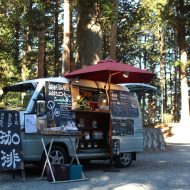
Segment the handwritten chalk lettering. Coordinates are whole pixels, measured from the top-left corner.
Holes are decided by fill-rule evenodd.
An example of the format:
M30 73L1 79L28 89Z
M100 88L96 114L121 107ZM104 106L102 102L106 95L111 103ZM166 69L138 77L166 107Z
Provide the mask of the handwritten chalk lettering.
M11 168L11 167L15 169L16 167L16 162L19 162L19 164L21 160L18 154L15 150L14 148L9 154L3 151L1 151L2 156L1 157L2 163L2 167L6 167Z
M67 95L68 96L60 97L62 98L58 97L54 97L54 102L59 103L63 103L67 104L71 103L71 97Z
M65 103L70 102L71 102L71 95L66 93L65 91L49 91L48 94L48 96L53 96L54 97L54 101L57 101Z
M8 115L8 120L7 127L11 127L13 125L12 120L12 114L10 112Z
M50 110L53 110L55 106L55 103L53 101L49 100L47 106Z
M3 128L4 118L5 115L2 111L0 114L0 127Z
M112 119L112 132L113 136L117 136L117 135L121 136L125 136L134 135L134 120L130 119L125 120L119 119Z
M1 131L0 132L0 144L8 145L15 144L13 145L18 145L20 142L20 138L18 134L17 133L13 133L13 135L11 135L11 131L10 130L6 132L8 133Z
M53 119L54 119L54 114L55 102L54 102L50 100L49 100L47 104L48 110L49 108L48 113L48 118Z
M49 90L53 90L58 91L56 90L61 91L65 91L69 90L69 86L64 84L54 84L50 83L48 84L48 88Z
M22 168L21 162L23 161L23 156L21 153L22 149L22 145L20 131L19 116L19 112L17 111L11 111L4 110L0 111L0 124L1 122L0 129L0 170L3 170L18 169Z
M64 95L64 93L60 91L49 91L48 95L51 96L58 96L63 97Z
M55 108L54 113L55 116L58 117L60 116L60 110L57 108Z
M14 125L18 126L19 124L19 122L18 113L15 113L15 118Z
M58 126L62 126L64 122L65 122L69 119L72 119L72 113L71 109L72 103L70 88L71 87L67 84L60 83L54 82L46 82L45 86L46 90L45 92L46 94L46 100L47 116L48 120L54 120L57 127Z
M4 119L0 120L0 127L3 128L3 122L4 124L3 120Z

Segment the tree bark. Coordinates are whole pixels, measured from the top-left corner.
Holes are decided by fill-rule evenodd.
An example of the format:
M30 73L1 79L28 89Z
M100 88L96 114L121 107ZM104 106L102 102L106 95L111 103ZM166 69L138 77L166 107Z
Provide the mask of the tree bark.
M174 82L174 120L175 122L179 122L179 116L180 104L179 91L178 89L180 88L179 81L179 68L177 67L175 67ZM177 49L178 43L177 45L176 35L174 35L174 49L177 50ZM179 52L175 51L175 60L177 60L178 54L178 53Z
M59 64L59 41L58 34L59 30L58 17L58 0L55 0L54 14L55 24L54 34L55 40L54 56L54 70L55 76L59 76L59 67L60 69Z
M78 5L79 17L78 15L77 34L77 46L78 50L76 58L76 65L75 67L76 69L84 67L90 65L95 64L102 59L102 34L100 25L98 22L98 13L96 5L93 3L88 3L88 5L87 6L84 2L83 4L81 0Z
M14 47L15 51L14 52L14 62L17 67L18 71L21 72L21 68L22 69L20 65L18 65L18 64L20 60L19 55L20 55L19 48L19 44L20 30L20 23L18 22L16 23L15 24L15 32L14 36L16 40Z
M32 61L31 55L32 49L32 42L33 44L32 40L32 36L31 29L28 25L28 32L27 39L28 37L27 50L27 56L28 54L27 59L27 64L30 68L31 67ZM29 2L28 11L31 12L32 10L33 2Z
M161 123L163 123L164 106L164 85L165 87L164 83L165 85L164 78L164 71L163 56L163 49L164 47L163 34L160 28L158 28L159 36L160 52L159 51L160 55L160 85L161 101Z
M40 23L39 24L39 37L38 35L39 39L38 54L38 78L44 77L44 60L45 44L45 28L44 17L42 14L39 19Z
M113 9L114 13L114 20L111 27L111 31L110 44L110 58L114 60L116 59L116 52L117 36L117 31L118 17L119 1L120 0L113 0L114 10Z
M71 58L70 57L70 47L71 49L70 42L70 16L71 18L70 13L70 5L69 0L64 0L64 26L63 31L64 29L63 36L63 47L62 64L62 76L65 73L69 72L71 70L70 67L71 63L70 62Z
M26 67L27 62L26 58L27 48L27 36L26 25L23 30L23 35L22 33L23 41L22 56L22 63L21 72L21 76L23 81L26 80L26 71L27 65ZM25 0L24 3L24 19L26 14L27 14L27 10L28 4L27 0Z
M185 51L181 52L181 60L182 64L181 71L181 117L180 122L182 123L184 123L189 124L187 123L186 123L189 119L189 103L188 88L188 84L186 71L187 67L187 53L188 52Z
M189 119L189 102L188 91L187 72L187 54L186 45L186 41L185 36L186 38L185 27L184 14L185 8L184 4L184 0L178 0L178 2L176 8L177 12L176 27L178 35L178 40L180 53L181 67L181 117L180 122L186 124L186 123Z

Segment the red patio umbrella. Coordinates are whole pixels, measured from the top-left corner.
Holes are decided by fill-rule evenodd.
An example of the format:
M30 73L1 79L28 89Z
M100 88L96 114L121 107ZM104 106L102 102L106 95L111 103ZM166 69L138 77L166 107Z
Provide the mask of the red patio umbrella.
M109 60L103 60L94 65L84 67L84 68L73 71L64 75L67 78L74 78L78 77L81 79L85 79L97 81L108 82L110 75L111 77L110 82L114 84L123 83L149 83L152 79L154 74L152 72L142 69L137 68L128 64L124 64L113 60L107 59ZM127 78L123 76L124 72L125 74L127 71L129 74Z

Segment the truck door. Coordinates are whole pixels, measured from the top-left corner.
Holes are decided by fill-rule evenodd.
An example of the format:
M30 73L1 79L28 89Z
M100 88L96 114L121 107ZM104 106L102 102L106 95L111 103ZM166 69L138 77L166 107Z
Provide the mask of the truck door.
M143 149L143 137L142 120L139 106L138 101L136 94L132 92L122 91L117 91L115 90L111 92L111 113L112 127L112 131L113 139L118 139L119 143L119 151L122 152L133 152L142 151Z

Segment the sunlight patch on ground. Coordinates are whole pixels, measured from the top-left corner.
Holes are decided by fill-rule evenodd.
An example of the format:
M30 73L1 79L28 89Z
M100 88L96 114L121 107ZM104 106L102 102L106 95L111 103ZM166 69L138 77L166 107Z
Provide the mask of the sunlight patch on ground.
M150 186L152 185L147 184L147 185L135 183L131 183L129 184L123 185L115 188L112 190L128 190L126 189L133 190L138 190L136 189L141 190L154 190L154 187Z
M102 176L99 180L101 181L105 181L110 180L110 177L108 176ZM96 181L97 179L96 180L97 175L96 177L91 179L93 182L93 180Z
M173 136L166 138L165 141L169 143L184 143L190 143L190 128L190 122L185 123L187 124L177 123L170 124L172 125L172 132ZM190 145L190 144L189 145L187 144L185 145L188 146L189 146L190 146Z
M164 160L160 160L160 161L157 162L159 163L166 163L168 162Z

